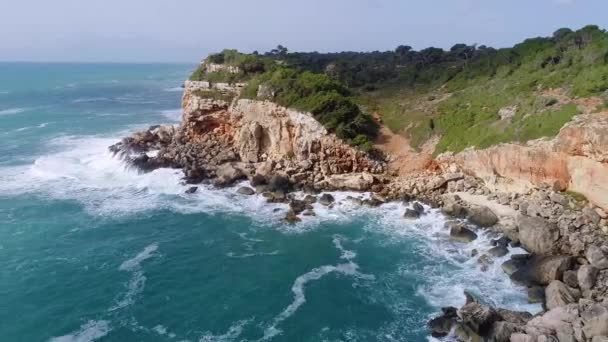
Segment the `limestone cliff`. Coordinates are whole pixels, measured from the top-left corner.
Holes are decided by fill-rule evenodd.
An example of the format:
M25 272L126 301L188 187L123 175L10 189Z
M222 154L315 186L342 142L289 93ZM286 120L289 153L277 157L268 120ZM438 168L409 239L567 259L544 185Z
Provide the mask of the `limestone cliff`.
M578 115L574 120L563 127L556 138L531 141L525 144L503 144L482 150L469 149L455 155L445 155L438 157L440 161L457 163L467 172L483 179L488 187L496 191L524 192L532 187L547 184L554 186L557 190L568 190L580 193L596 205L605 209L608 208L608 134L608 113Z

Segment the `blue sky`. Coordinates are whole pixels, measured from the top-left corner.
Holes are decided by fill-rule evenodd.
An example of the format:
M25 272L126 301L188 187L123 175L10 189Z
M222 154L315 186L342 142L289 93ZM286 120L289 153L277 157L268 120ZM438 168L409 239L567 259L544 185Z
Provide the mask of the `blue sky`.
M588 24L604 26L608 18L608 0L305 0L8 0L0 0L0 60L53 61L175 61L194 62L209 53L226 48L266 51L279 44L301 51L390 50L403 43L418 49L430 46L448 48L456 43L476 43L499 47L509 46L527 37L550 35L556 29L562 27L579 28Z

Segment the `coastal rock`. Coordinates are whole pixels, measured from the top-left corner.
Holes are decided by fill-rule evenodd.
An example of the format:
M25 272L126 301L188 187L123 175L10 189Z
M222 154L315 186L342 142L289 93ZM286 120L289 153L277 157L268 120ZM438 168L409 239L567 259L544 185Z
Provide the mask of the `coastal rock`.
M579 286L577 274L577 271L571 270L563 272L563 282L568 286L572 288L578 288Z
M508 249L504 246L497 246L488 250L488 255L489 254L494 257L501 257L506 255L507 253L508 255Z
M450 232L450 238L459 242L468 243L477 239L477 234L462 225L455 225L451 227Z
M237 190L237 191L239 194L248 195L254 195L255 193L255 191L249 187L242 187Z
M573 260L570 256L534 256L524 263L525 264L511 275L511 279L518 282L529 285L534 285L538 284L543 285L547 285L554 280L562 279L563 273L571 268Z
M233 164L228 163L220 166L216 171L217 178L216 185L223 186L227 186L232 184L238 180L240 180L246 177L242 170L238 168Z
M608 269L608 256L599 246L593 245L587 249L586 256L588 261L589 259L590 264L600 270Z
M374 178L371 174L367 173L352 173L350 174L340 174L328 176L320 185L332 190L344 190L361 191L365 191L369 190L374 183Z
M475 224L481 227L490 227L498 222L498 218L494 212L490 208L483 206L477 206L470 209L468 219L471 223Z
M555 224L550 223L543 219L538 217L531 217L519 214L517 218L517 223L519 230L519 240L524 247L531 252L539 254L553 254L556 249L556 243L560 236L559 230Z
M420 216L419 212L409 208L408 207L405 211L405 212L403 215L404 218L409 219L416 219L420 217Z
M572 303L576 303L581 296L580 291L569 287L565 284L558 280L554 280L549 284L545 290L546 305L549 310Z
M577 277L578 283L580 287L583 291L592 289L595 284L596 280L599 270L593 266L589 265L582 265L579 269L577 273Z
M601 304L599 303L592 304L586 309L581 313L581 318L583 326L583 330L584 334L587 338L599 336L608 336L608 303Z
M471 328L473 332L479 333L483 335L491 329L494 322L500 319L500 315L491 307L475 302L466 304L458 310L458 316L467 327Z
M331 205L335 201L334 197L331 194L325 193L321 195L318 200L319 203L325 206L327 206Z
M541 286L533 286L528 288L527 292L528 302L531 303L544 303L545 301L545 288Z
M196 186L194 186L189 188L184 192L187 194L191 194L195 193L198 189L198 187Z

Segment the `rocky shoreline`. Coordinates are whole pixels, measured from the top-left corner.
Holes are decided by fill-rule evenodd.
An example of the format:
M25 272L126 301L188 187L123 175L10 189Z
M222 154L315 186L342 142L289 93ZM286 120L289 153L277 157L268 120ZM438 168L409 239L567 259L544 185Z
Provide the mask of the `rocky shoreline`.
M516 342L549 341L608 342L608 215L603 210L564 192L562 186L550 185L533 187L525 191L499 192L486 186L486 182L454 163L439 163L426 172L405 178L387 174L387 160L355 149L330 134L309 115L278 106L268 101L238 100L229 96L238 92L238 88L227 84L212 84L205 82L186 82L183 102L184 114L180 126L155 126L126 138L110 147L110 151L124 159L127 164L144 172L167 167L184 169L184 183L193 184L186 192L195 192L197 183L207 183L222 187L247 179L252 186L238 189L241 195L262 194L270 202L288 203L290 209L284 219L291 223L301 220L301 216L315 215L311 204L317 202L330 207L334 201L333 196L322 191L347 190L372 192L369 200L351 199L361 205L378 206L388 201L414 201L412 208L405 211L404 220L417 219L425 210L415 200L440 209L448 216L467 220L471 225L464 225L458 221L448 222L451 238L466 244L476 238L475 227L487 228L504 236L494 241L495 246L486 254L476 256L482 268L505 254L508 245L524 247L530 254L514 256L501 266L512 280L528 287L529 302L543 304L545 311L535 316L483 305L483 299L467 295L467 303L461 308L444 308L442 315L429 322L429 327L436 338L452 334L462 341L511 341ZM218 91L223 97L208 98L200 96L200 89ZM289 193L296 190L303 191L308 195L300 201Z

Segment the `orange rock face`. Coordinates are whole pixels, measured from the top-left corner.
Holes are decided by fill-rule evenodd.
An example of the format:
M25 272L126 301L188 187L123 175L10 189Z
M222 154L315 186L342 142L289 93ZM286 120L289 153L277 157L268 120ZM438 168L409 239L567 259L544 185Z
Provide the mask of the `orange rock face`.
M587 197L591 202L604 209L608 208L608 113L580 115L563 127L558 136L552 139L537 140L524 144L504 144L481 150L467 150L452 156L439 157L442 162L454 162L461 166L464 170L485 180L488 185L502 191L522 191L529 187L543 184L556 185L563 189L579 192Z

